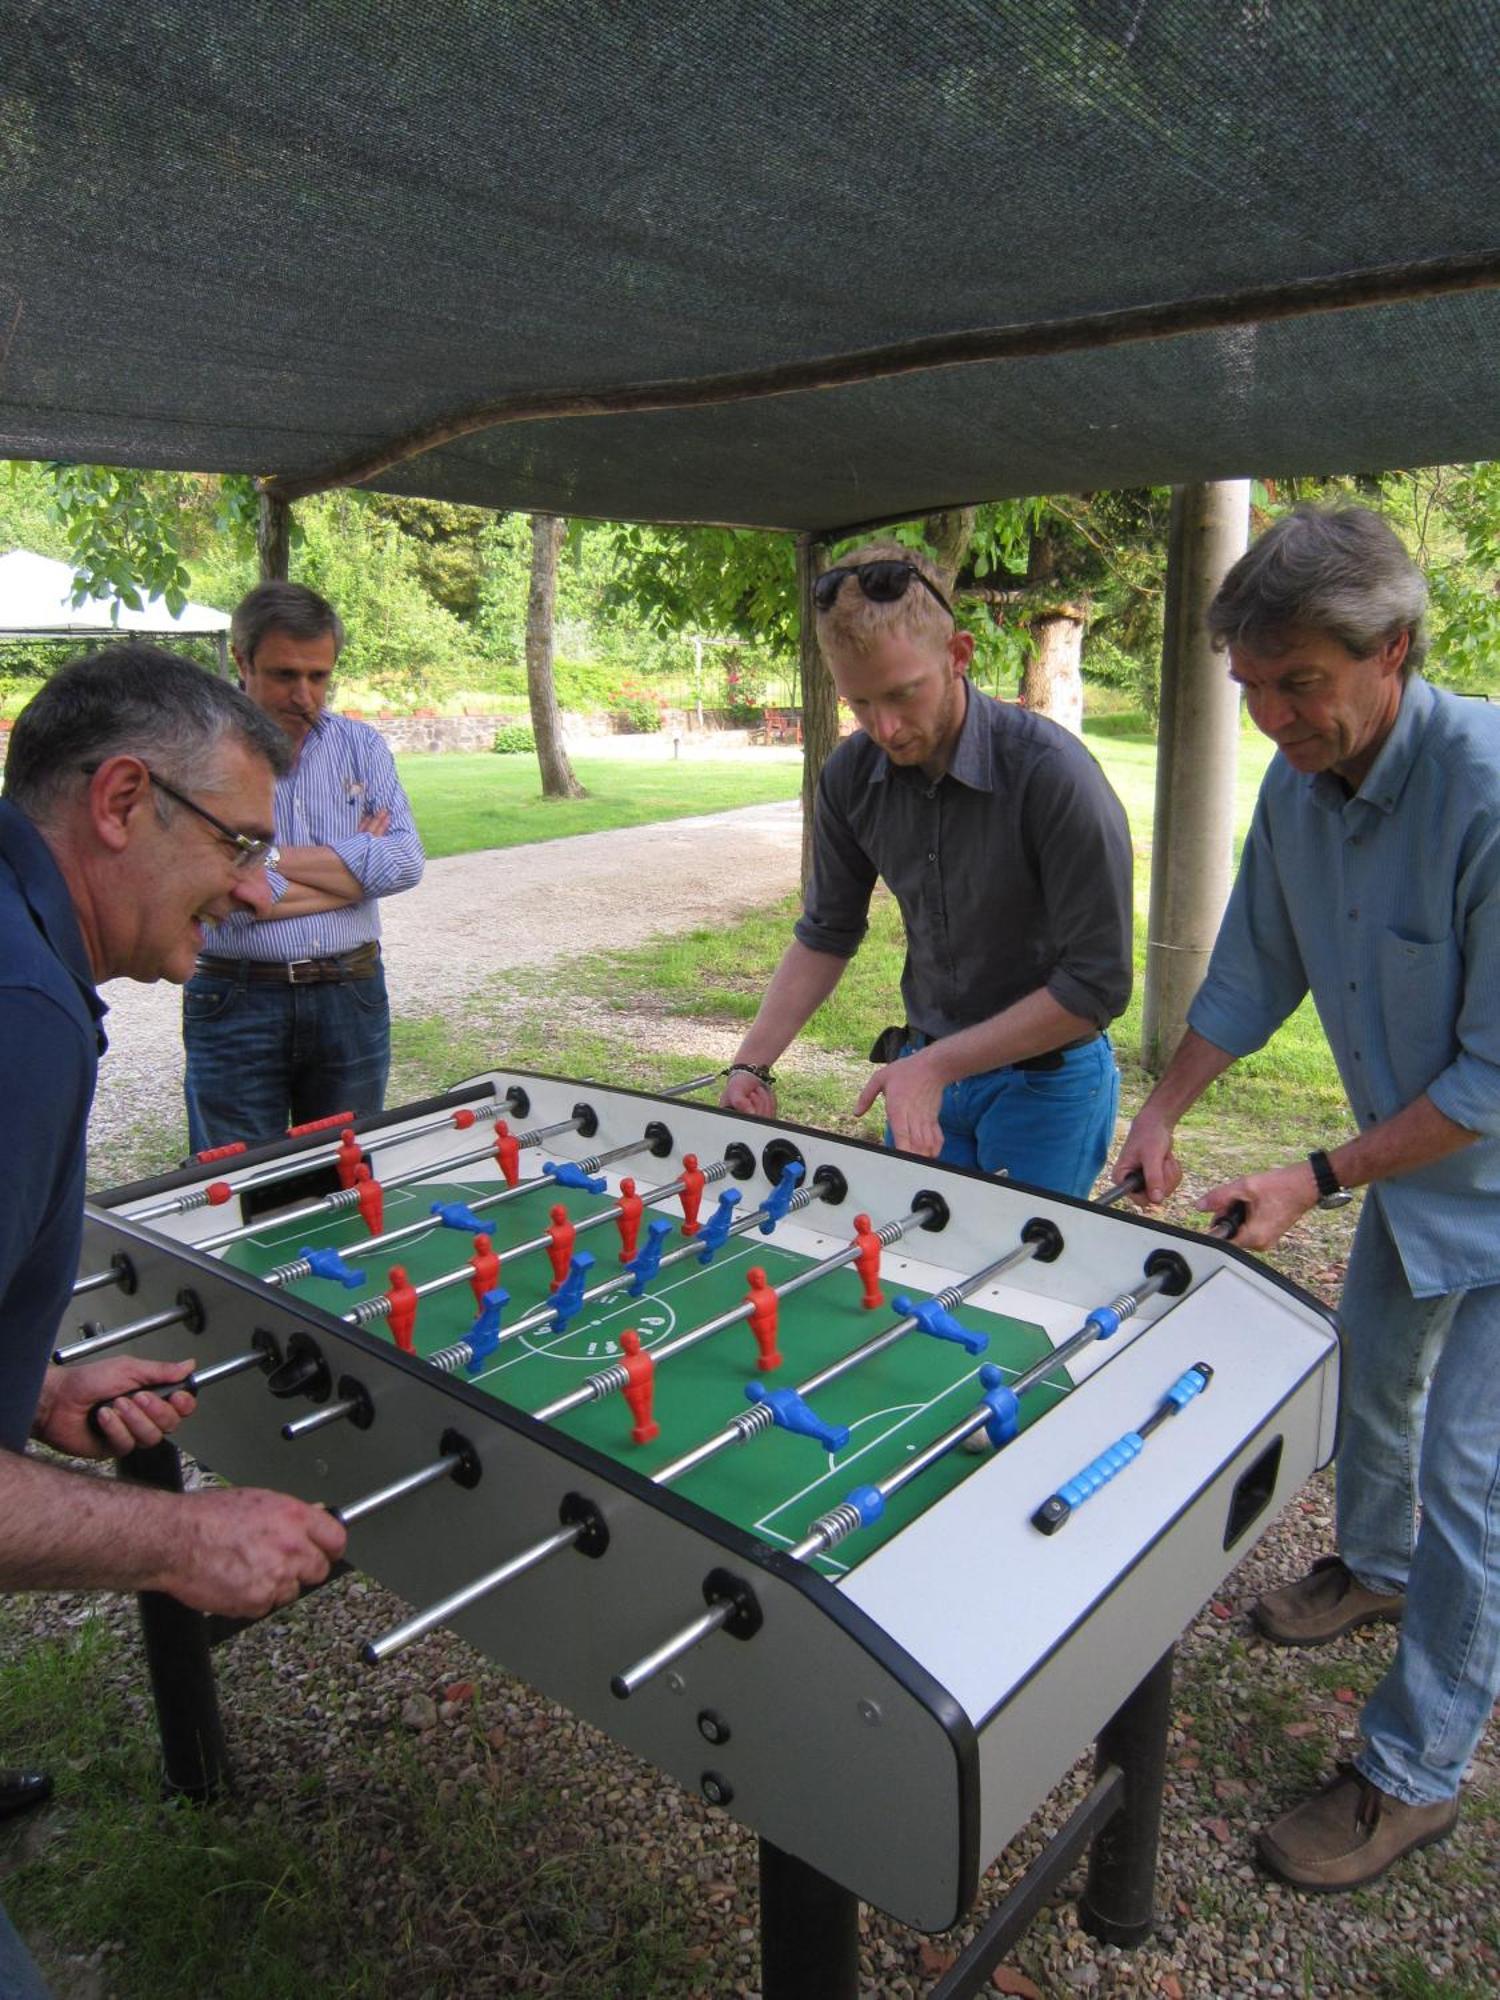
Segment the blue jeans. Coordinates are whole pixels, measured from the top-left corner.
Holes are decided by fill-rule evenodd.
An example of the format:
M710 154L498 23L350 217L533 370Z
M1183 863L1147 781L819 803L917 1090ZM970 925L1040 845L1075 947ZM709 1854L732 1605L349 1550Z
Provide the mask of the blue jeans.
M1092 1043L1063 1053L1059 1069L1040 1071L1009 1066L971 1076L945 1088L939 1114L944 1140L939 1158L946 1164L976 1167L1045 1189L1087 1197L1110 1151L1118 1105L1119 1075L1108 1036L1102 1035Z
M1376 1197L1371 1195L1360 1218L1341 1306L1344 1342L1337 1486L1339 1548L1348 1567L1370 1589L1407 1592L1395 1658L1363 1711L1360 1769L1384 1790L1410 1804L1429 1804L1455 1795L1500 1689L1500 1286L1414 1299Z
M50 1989L44 1984L39 1971L19 1935L15 1930L4 1910L0 1906L0 2000L50 2000Z
M214 972L197 972L183 990L183 1032L186 1055L185 1091L191 1148L194 1152L242 1140L251 1145L283 1136L288 1127L348 1110L360 1118L382 1110L390 1060L389 1008L382 965L368 978L304 985L252 982Z

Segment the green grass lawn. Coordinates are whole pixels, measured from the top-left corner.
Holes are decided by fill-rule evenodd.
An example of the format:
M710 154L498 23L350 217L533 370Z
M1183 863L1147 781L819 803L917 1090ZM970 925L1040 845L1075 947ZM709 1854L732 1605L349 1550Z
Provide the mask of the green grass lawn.
M573 771L590 796L580 800L548 800L541 797L536 760L532 755L456 754L410 754L398 758L398 766L430 859L796 798L801 786L801 760L761 751L747 751L743 758L634 760L584 757L573 760Z

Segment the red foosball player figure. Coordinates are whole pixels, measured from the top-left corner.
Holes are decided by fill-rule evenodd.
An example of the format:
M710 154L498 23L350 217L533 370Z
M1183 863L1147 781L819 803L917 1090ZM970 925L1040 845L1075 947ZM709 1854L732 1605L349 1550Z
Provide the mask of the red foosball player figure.
M749 1323L758 1347L758 1368L760 1372L770 1372L782 1365L782 1357L777 1350L779 1298L762 1267L751 1267L746 1274L751 1304Z
M501 1259L493 1249L492 1240L487 1234L477 1234L474 1239L474 1249L470 1261L472 1274L470 1282L477 1308L482 1310L484 1306L484 1294L500 1285Z
M643 1200L637 1193L635 1180L629 1176L621 1179L618 1206L617 1224L621 1240L620 1263L628 1263L636 1253L638 1233L644 1205Z
M389 1268L387 1321L396 1346L402 1351L409 1354L414 1352L414 1330L418 1300L416 1290L409 1282L404 1267L397 1266Z
M354 1186L358 1169L364 1162L360 1143L352 1128L345 1128L340 1136L338 1149L334 1163L341 1189L347 1190Z
M858 1244L860 1253L855 1262L854 1267L862 1282L864 1289L861 1304L865 1310L876 1310L884 1304L884 1297L879 1286L880 1262L882 1246L881 1240L872 1228L870 1215L858 1214L854 1219L855 1230L854 1241Z
M383 1191L379 1182L375 1180L370 1165L362 1163L356 1170L355 1186L357 1195L357 1204L369 1232L373 1236L380 1234L383 1226Z
M683 1164L681 1199L683 1214L682 1234L687 1237L696 1236L699 1228L698 1217L706 1176L700 1168L697 1156L690 1153L684 1155Z
M554 1204L549 1211L548 1252L554 1274L548 1291L554 1294L568 1277L576 1235L576 1231L563 1204Z
M508 1186L515 1187L519 1180L519 1164L520 1148L519 1143L511 1133L506 1119L495 1120L495 1156Z
M632 1441L639 1446L648 1443L659 1437L659 1426L651 1417L654 1388L654 1362L650 1355L642 1352L640 1339L636 1329L626 1329L621 1334L620 1343L627 1379L623 1393L633 1418Z

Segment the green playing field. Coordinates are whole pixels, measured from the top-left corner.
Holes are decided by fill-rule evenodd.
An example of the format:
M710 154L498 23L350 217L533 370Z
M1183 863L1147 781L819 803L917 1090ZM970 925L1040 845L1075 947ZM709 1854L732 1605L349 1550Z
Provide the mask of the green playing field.
M794 1546L813 1520L861 1484L875 1483L979 1405L978 1368L994 1361L1010 1380L1049 1351L1039 1326L963 1305L956 1315L967 1329L989 1336L986 1352L973 1358L959 1345L914 1331L812 1398L819 1418L850 1429L849 1443L832 1456L819 1442L778 1429L728 1449L674 1483L675 1490L775 1545ZM509 1294L499 1346L471 1379L501 1400L533 1414L618 1360L620 1333L633 1326L647 1352L743 1304L747 1270L759 1264L775 1286L808 1269L809 1260L755 1231L732 1237L707 1268L692 1254L664 1267L640 1299L625 1288L584 1306L562 1334L542 1324L507 1340L503 1331L545 1302L552 1271L545 1248L508 1257L507 1252L546 1233L551 1205L561 1199L575 1225L610 1205L610 1198L532 1187L481 1213L503 1262L500 1284ZM337 1315L386 1289L390 1266L399 1262L414 1285L463 1269L462 1280L421 1300L415 1328L415 1350L424 1357L465 1338L477 1310L467 1271L471 1237L441 1226L366 1260L358 1253L364 1225L347 1211L328 1220L267 1221L256 1235L226 1249L226 1260L260 1277L297 1257L303 1247L339 1247L365 1278L357 1290L312 1277L289 1288ZM760 1376L756 1341L743 1321L664 1361L656 1373L653 1413L661 1434L647 1446L631 1442L632 1416L619 1392L559 1417L559 1428L648 1476L717 1432L746 1406L745 1385ZM901 1280L889 1274L904 1252L900 1244L885 1254L884 1307L864 1311L861 1283L852 1267L829 1273L782 1302L778 1339L783 1365L763 1378L770 1387L794 1386L894 1323ZM853 1566L983 1462L953 1451L894 1498L881 1522L858 1534L818 1565L832 1575ZM389 1191L383 1229L396 1230L423 1217L435 1202L473 1203L497 1193L496 1182L443 1181ZM590 1289L620 1272L620 1238L613 1219L579 1232L575 1251L593 1254ZM853 1203L834 1209L815 1204L794 1220L841 1241L852 1228ZM1021 1401L1023 1428L1067 1391L1060 1369ZM919 1236L912 1246L924 1260L941 1261L941 1237ZM676 1201L645 1212L641 1232L654 1213L681 1218ZM664 1247L668 1258L687 1243L675 1226ZM701 1212L708 1219L718 1190L709 1188ZM383 1318L369 1328L376 1338L386 1334Z

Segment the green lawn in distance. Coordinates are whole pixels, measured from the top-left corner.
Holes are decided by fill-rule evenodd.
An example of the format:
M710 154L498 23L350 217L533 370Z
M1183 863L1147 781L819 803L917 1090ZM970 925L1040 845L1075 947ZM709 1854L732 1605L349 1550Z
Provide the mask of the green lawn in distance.
M409 797L427 855L433 859L797 798L803 772L799 756L757 749L736 757L670 759L574 758L572 768L590 796L580 800L544 800L533 755L414 753L397 758L398 772Z

